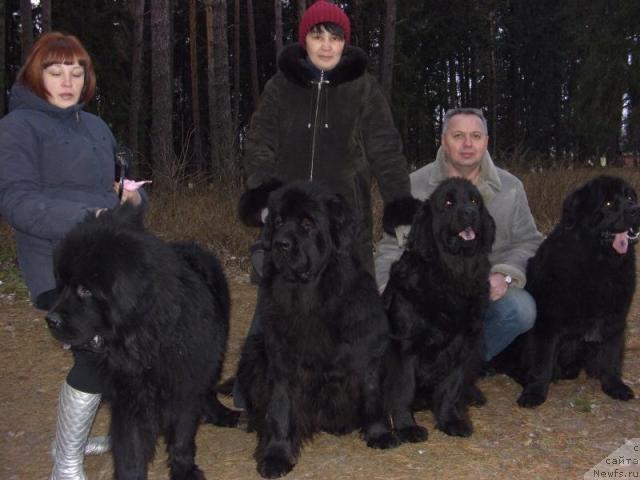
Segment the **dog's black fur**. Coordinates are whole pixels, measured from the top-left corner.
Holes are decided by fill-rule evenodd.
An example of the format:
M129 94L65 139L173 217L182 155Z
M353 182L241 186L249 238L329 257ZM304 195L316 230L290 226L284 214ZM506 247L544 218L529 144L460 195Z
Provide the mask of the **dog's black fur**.
M480 405L485 402L482 392L474 385L484 360L483 320L489 301L489 253L495 237L495 223L485 207L479 192L468 180L453 178L442 182L419 210L414 219L405 252L391 268L390 277L384 293L384 303L388 313L393 338L388 361L387 400L396 434L402 442L417 442L428 438L426 429L416 424L412 412L426 408L432 408L439 429L450 435L469 436L473 430L467 411L468 404Z
M354 220L352 210L343 199L314 184L295 181L271 194L268 205L269 213L262 236L265 250L264 275L259 288L256 314L262 325L261 331L249 336L243 348L238 370L238 381L247 405L250 427L257 431L258 443L255 454L258 472L264 477L274 478L287 474L296 464L302 444L320 430L340 435L360 428L369 447L389 448L393 442L382 408L381 381L381 362L388 344L388 324L374 280L354 258Z
M635 260L634 245L640 223L640 208L635 191L623 179L603 175L592 179L565 198L560 222L543 242L536 254L528 263L526 288L537 302L537 319L534 328L519 338L495 359L496 365L517 380L524 388L517 403L524 407L534 407L546 401L550 381L576 378L583 368L589 376L599 379L603 392L614 398L629 401L635 394L621 379L626 321L635 287Z
M235 426L238 415L218 403L214 388L220 376L227 343L230 301L227 283L220 265L213 255L193 243L166 243L143 230L141 210L125 205L102 214L97 218L93 215L70 231L55 250L55 263L58 297L47 316L48 327L55 338L76 348L91 348L101 354L104 379L104 397L111 407L111 439L116 479L146 478L148 464L153 457L158 436L163 435L166 441L172 479L198 479L205 478L194 462L196 433L201 419L220 425Z

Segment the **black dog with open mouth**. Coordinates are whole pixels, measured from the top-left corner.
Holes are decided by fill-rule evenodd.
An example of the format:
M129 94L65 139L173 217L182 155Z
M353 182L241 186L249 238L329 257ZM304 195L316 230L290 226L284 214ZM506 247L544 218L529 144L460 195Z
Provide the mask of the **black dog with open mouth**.
M403 443L426 440L427 430L415 423L413 412L427 408L433 411L439 429L450 435L469 436L472 432L472 425L467 413L468 404L480 405L485 402L482 392L474 385L483 362L484 349L483 320L489 301L489 256L495 235L495 223L485 207L481 195L472 183L462 178L452 178L443 182L423 204L414 218L405 252L391 268L389 281L384 292L384 302L388 313L393 338L388 363L389 368L387 393L395 432Z
M562 215L559 223L541 245L535 256L530 259L527 270L527 287L537 302L537 319L534 328L519 338L496 359L496 366L508 373L524 387L517 403L524 407L535 407L546 400L550 383L555 380L576 378L583 368L589 376L599 379L603 392L615 399L628 400L634 397L634 393L621 379L624 350L626 321L635 288L635 257L634 246L637 242L640 224L640 211L635 190L621 178L603 175L592 179L569 195L564 201Z

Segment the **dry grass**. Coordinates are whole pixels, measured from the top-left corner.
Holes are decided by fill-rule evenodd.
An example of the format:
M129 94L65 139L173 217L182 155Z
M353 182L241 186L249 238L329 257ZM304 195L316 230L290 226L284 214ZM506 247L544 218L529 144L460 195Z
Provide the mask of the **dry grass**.
M523 182L534 217L540 230L544 233L548 233L559 219L563 200L571 191L589 179L601 174L605 174L623 178L633 186L640 193L640 171L633 168L582 168L578 169L551 170L540 173L534 172L516 173Z
M201 185L162 195L158 193L152 195L147 220L148 228L166 240L196 241L215 251L227 267L245 266L248 249L259 233L255 228L246 227L238 221L236 209L240 193L240 188L218 185Z

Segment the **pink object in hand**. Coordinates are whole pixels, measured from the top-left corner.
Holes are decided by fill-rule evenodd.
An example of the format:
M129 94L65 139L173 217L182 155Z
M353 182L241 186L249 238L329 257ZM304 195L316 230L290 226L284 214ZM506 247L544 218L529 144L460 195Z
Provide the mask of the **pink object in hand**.
M135 191L145 184L153 182L149 180L137 181L126 179L123 182L123 186L124 190L131 191Z

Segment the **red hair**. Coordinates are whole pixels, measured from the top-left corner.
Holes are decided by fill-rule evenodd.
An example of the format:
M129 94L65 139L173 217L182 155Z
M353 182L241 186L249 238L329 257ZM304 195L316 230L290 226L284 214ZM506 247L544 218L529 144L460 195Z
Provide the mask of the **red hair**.
M84 84L79 101L86 104L95 94L96 78L91 59L88 53L77 37L59 32L50 32L41 36L33 46L24 64L18 73L17 81L27 87L40 97L48 101L49 93L44 86L43 75L44 69L53 64L63 64L70 65L76 62L84 68Z

